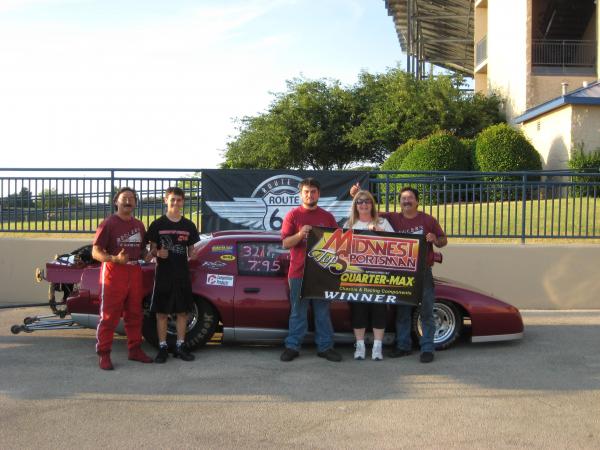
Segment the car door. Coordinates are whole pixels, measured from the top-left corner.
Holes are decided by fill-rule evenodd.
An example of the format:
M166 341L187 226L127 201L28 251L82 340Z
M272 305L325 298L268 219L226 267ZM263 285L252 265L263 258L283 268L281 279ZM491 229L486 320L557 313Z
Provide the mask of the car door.
M236 331L242 328L255 329L287 330L290 309L289 302L289 289L287 279L287 273L289 266L289 251L283 248L280 242L275 240L268 241L262 240L250 240L237 242L237 262L238 274L235 285L234 302L234 320Z

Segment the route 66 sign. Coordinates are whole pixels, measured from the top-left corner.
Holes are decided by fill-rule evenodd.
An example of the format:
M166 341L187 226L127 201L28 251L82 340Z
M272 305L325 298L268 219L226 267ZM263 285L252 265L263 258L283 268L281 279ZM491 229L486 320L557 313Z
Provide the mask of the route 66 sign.
M280 231L285 216L290 210L300 205L299 184L305 176L315 176L322 184L319 206L331 212L338 222L343 220L348 216L351 205L351 200L340 200L337 195L331 196L323 187L324 180L336 180L336 172L320 172L316 177L314 173L305 172L285 173L273 175L273 171L231 170L212 170L202 172L203 182L203 202L206 206L203 210L202 231L207 232L224 229L243 228L258 230L275 231ZM228 190L233 191L237 185L243 183L250 184L249 180L255 183L248 196L230 195L228 200L211 199L212 192ZM339 181L335 186L335 190L346 195L351 184L357 180L355 172L344 172L344 181ZM212 179L214 172L219 172L223 178L217 187L212 188L205 178ZM209 216L217 216L219 224L206 226L210 220L205 219L205 214ZM270 175L256 183L259 174L266 174Z

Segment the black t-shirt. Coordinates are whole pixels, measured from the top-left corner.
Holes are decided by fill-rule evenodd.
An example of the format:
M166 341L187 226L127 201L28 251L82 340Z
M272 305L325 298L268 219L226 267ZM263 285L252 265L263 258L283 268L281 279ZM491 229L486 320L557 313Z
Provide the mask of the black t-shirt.
M188 256L187 252L188 246L194 245L200 238L195 224L183 216L179 221L175 222L171 221L166 215L164 215L152 222L146 234L146 240L157 244L158 249L166 249L170 252L167 258L156 258L158 266L156 273L156 285L166 285L170 286L172 281L179 280L189 280Z

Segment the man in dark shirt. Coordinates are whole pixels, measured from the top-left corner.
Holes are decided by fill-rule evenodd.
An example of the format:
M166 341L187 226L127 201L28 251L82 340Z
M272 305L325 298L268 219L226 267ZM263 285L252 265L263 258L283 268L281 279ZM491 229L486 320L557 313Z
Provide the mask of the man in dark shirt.
M143 315L142 308L143 293L142 284L142 272L138 262L145 254L145 244L144 240L145 230L144 224L133 216L136 203L136 193L132 188L124 187L117 191L113 199L117 212L106 219L98 226L93 243L92 257L102 263L100 278L100 319L97 329L97 341L96 350L99 357L99 367L104 370L114 369L110 356L114 333L122 314L128 341L128 359L149 364L153 360L145 354L141 348Z
M428 246L427 263L423 281L423 291L420 310L423 333L420 342L420 362L429 363L434 360L434 336L436 328L433 308L435 299L432 269L434 262L433 246L440 248L447 245L447 237L436 219L432 216L418 210L419 202L419 193L417 189L410 187L403 187L399 196L401 207L401 213L380 213L381 217L386 217L396 232L410 234L420 234L424 235ZM411 329L412 313L412 307L407 305L397 305L396 316L396 348L387 355L393 358L410 355L412 351ZM352 197L360 190L360 185L353 185L350 191Z
M195 358L184 346L188 315L193 305L193 301L188 262L188 256L192 253L193 245L199 241L198 231L194 223L181 215L185 197L184 191L177 187L169 187L165 193L166 214L152 222L148 230L147 239L150 244L150 253L157 258L157 264L154 287L151 302L150 311L156 313L159 342L159 351L154 361L158 363L165 363L168 357L167 332L168 314L176 314L176 321L177 339L173 355L185 361L191 361Z
M447 245L447 237L436 219L432 216L418 210L419 200L419 192L411 187L404 187L400 193L401 214L393 213L387 215L390 223L396 232L400 233L425 235L425 239L428 244L427 263L423 281L423 293L420 312L423 332L420 341L420 361L424 363L432 362L434 358L434 336L436 327L433 312L433 306L435 301L432 268L434 261L433 245L440 248ZM396 349L389 354L390 357L401 357L410 354L412 346L411 331L412 307L405 305L398 305L396 315Z

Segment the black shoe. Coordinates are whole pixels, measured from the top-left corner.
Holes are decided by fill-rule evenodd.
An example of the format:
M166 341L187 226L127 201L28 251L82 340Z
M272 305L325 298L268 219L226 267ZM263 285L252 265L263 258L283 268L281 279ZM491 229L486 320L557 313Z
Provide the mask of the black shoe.
M165 363L168 358L168 351L167 347L160 347L158 352L154 360L156 364L157 363L162 364L160 363Z
M286 347L285 349L280 356L280 360L284 362L289 362L291 361L299 356L299 352L293 349L289 348Z
M195 358L195 356L189 352L185 345L178 345L180 346L176 346L175 350L172 355L176 358L179 358L184 361L193 361Z
M412 354L412 351L395 348L396 349L394 349L388 353L388 357L393 358L397 358L407 356Z
M318 352L317 354L318 356L326 359L333 362L338 362L342 361L342 356L336 351L332 348L330 348L322 352Z
M431 352L422 352L420 356L420 362L423 363L429 363L433 361L434 359L434 354Z

